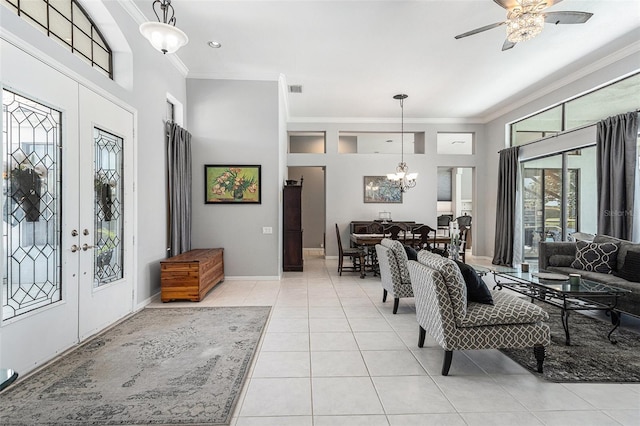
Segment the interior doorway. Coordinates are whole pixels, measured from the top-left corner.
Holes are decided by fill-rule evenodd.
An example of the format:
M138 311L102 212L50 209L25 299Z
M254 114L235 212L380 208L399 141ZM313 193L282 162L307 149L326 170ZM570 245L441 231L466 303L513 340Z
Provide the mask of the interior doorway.
M288 179L303 181L302 198L302 217L303 239L303 255L305 259L311 257L325 257L326 237L326 169L322 166L306 166L302 167L288 167Z

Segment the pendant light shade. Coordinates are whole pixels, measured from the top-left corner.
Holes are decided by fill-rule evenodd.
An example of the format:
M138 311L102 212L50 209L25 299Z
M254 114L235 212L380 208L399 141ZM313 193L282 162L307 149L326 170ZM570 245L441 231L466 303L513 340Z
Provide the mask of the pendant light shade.
M164 53L174 53L181 47L188 43L188 37L184 32L175 26L176 20L173 7L170 0L155 0L152 7L159 22L146 22L140 25L140 32L151 44L156 49ZM160 7L160 16L156 8L156 7Z

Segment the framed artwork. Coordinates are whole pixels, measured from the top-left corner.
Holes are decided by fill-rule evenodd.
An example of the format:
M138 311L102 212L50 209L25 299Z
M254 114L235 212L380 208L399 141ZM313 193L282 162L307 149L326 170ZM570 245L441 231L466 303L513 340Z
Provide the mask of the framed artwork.
M224 203L233 204L261 204L261 165L205 165L205 204L220 204Z
M385 176L364 176L364 203L402 203L402 193L399 188Z

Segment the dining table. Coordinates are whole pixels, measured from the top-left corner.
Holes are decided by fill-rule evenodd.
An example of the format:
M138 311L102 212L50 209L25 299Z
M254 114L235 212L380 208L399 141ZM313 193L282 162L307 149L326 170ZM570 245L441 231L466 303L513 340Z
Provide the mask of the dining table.
M352 233L349 240L357 246L364 247L371 247L380 243L382 239L391 237L391 234L387 233L386 234L380 233ZM409 244L420 241L421 234L405 233L400 233L398 240L404 243ZM429 242L435 244L444 244L445 246L451 242L451 236L436 235L435 237L429 238Z
M350 241L356 246L364 248L367 254L365 263L361 269L361 278L365 278L366 270L372 271L375 277L378 273L378 263L375 249L375 245L380 243L384 238L391 238L391 233L350 233ZM419 242L421 238L421 234L415 234L408 232L404 232L399 234L398 240L405 244L413 245L414 242ZM429 239L430 244L444 244L446 252L447 245L451 243L451 238L448 236L437 235Z

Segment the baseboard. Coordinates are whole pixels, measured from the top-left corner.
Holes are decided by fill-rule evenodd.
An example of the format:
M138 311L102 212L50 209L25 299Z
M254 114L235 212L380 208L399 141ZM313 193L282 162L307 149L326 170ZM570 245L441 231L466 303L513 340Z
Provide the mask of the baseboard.
M229 276L225 275L225 281L278 281L282 278L279 276Z

